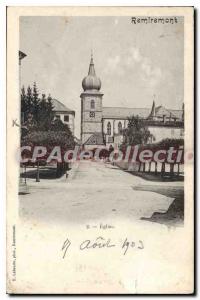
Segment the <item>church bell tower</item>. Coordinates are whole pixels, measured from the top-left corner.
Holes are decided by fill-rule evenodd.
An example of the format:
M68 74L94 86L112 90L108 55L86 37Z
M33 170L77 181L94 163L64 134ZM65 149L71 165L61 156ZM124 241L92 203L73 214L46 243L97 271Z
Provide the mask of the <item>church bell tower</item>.
M102 99L103 95L100 91L101 87L101 80L96 76L93 59L93 54L91 57L88 74L83 80L82 83L83 91L80 96L81 98L81 138L82 144L88 143L89 144L96 144L97 136L102 136Z

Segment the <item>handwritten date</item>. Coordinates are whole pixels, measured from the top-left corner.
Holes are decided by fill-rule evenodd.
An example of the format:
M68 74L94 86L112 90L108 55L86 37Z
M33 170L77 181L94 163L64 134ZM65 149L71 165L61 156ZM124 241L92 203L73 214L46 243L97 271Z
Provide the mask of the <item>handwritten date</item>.
M140 240L136 242L137 241L128 240L128 238L126 238L120 243L121 242L117 243L112 242L110 238L107 239L101 236L98 236L97 238L93 240L87 239L81 242L78 247L80 251L87 250L107 248L112 248L117 247L121 249L123 255L126 255L129 249L137 249L141 250L144 249L144 245L143 241ZM63 260L65 257L67 252L72 244L72 242L67 238L64 242L61 248Z

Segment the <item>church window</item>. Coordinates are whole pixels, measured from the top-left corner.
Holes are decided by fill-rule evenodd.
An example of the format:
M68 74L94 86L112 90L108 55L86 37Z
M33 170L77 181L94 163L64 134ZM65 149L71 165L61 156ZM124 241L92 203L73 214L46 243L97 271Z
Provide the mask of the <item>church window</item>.
M95 112L90 112L90 117L93 118L95 117Z
M95 101L93 100L91 100L91 109L95 109Z
M121 133L122 131L122 125L121 120L118 124L118 133Z
M108 122L107 127L107 134L110 135L111 135L111 124L112 123Z

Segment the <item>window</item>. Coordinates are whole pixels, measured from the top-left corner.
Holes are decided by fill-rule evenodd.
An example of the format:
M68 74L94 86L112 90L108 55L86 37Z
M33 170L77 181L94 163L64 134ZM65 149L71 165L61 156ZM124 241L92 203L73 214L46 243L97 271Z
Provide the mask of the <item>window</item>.
M122 131L122 125L121 120L118 124L118 133L121 133Z
M110 135L111 135L111 124L112 123L108 122L107 127L107 134Z
M91 104L91 109L95 109L95 101L93 100L91 100L90 106Z
M93 118L95 117L95 112L90 112L90 117Z
M113 143L114 142L114 138L112 137L108 137L108 143Z
M69 115L64 115L64 120L65 122L69 122Z
M60 115L56 115L56 119L59 120L60 120L61 116L60 118Z
M182 129L180 129L180 136L183 137L184 135L184 130Z

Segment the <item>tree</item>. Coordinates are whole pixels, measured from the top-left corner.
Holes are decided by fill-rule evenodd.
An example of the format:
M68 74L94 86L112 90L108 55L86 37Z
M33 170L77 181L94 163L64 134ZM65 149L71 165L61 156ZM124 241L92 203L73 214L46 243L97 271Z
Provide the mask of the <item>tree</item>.
M39 103L38 120L38 130L50 130L51 126L54 116L52 100L50 96L49 96L47 100L45 94L42 94L42 98Z
M37 87L35 81L33 87L32 103L33 108L32 110L33 116L36 122L38 122L38 118L39 106L39 95Z
M49 95L47 99L48 103L48 107L51 109L55 108L54 107L52 102L52 98L50 94Z
M176 147L178 148L180 146L184 146L184 139L175 139L167 138L162 140L155 145L157 145L161 146L167 149L169 149L169 147Z
M127 145L131 145L146 144L148 141L150 137L150 132L146 126L145 125L145 120L140 119L138 116L133 116L129 118L128 119L128 128L124 130L124 144Z
M50 120L52 121L54 117L54 115L55 115L53 110L54 108L52 101L52 98L50 94L49 95L47 99L47 108Z
M64 124L61 120L56 118L52 123L51 126L51 130L54 131L63 131L67 130L66 131L70 130L67 124Z
M67 151L65 150L73 149L75 145L75 143L72 135L71 132L61 131L54 132L48 131L33 131L29 133L28 133L24 139L22 145L28 145L33 147L38 145L43 146L49 149L49 154L50 152L54 146L60 146L63 150Z
M42 130L46 130L45 126L46 120L46 107L47 109L46 102L46 98L45 94L42 94L42 98L39 103L38 121L38 127L39 131L40 129Z
M32 90L30 86L28 86L27 91L26 99L27 111L27 116L28 114L29 113L33 113L33 101L32 101L33 99Z
M167 150L171 147L173 147L175 149L179 149L179 148L181 145L183 150L184 144L184 139L171 139L167 138L162 140L156 144L163 149ZM176 163L176 159L177 155L176 154L173 156L174 162L175 163L170 163L170 176L173 177L174 175L174 167ZM181 160L178 164L178 177L179 175L179 166L184 163L184 155L182 155ZM163 163L164 165L164 169L165 167L165 163ZM165 169L164 170L165 172Z
M40 99L39 94L37 87L35 82L32 89L29 85L27 90L23 87L21 91L21 110L23 118L22 119L22 129L21 134L22 144L28 138L29 142L32 139L29 137L37 137L36 140L40 141L41 132L44 132L44 135L42 135L42 143L46 144L46 140L45 140L44 136L47 136L47 131L51 135L55 136L57 133L60 137L59 142L64 138L65 142L73 146L74 144L74 138L68 125L63 123L60 119L54 119L55 115L54 108L51 95L46 98L46 94L42 94ZM49 141L53 140L48 137ZM36 132L40 132L39 136ZM63 132L61 136L61 132Z
M38 129L44 130L48 130L54 117L53 107L52 100L50 94L46 100L46 94L42 94L42 98L39 98L39 94L36 83L34 81L33 87L32 89L29 85L26 91L24 87L22 87L21 94L21 117L22 125L24 125L30 117L31 115L33 123L37 125Z
M22 120L21 133L21 146L31 146L32 151L35 146L42 146L46 147L47 153L43 159L37 159L37 177L36 181L39 181L39 165L46 163L46 158L51 152L54 146L60 146L61 150L62 158L66 151L74 148L75 144L74 138L69 127L65 124L59 119L54 120L55 114L52 99L50 94L46 99L46 94L42 94L42 98L39 98L39 93L35 82L32 89L28 86L26 94L24 87L22 88L21 93L21 113L26 117ZM57 162L57 176L62 175L67 169L67 164L64 162L61 163ZM29 158L31 154L29 151L23 154L24 157ZM26 163L29 164L30 162Z

